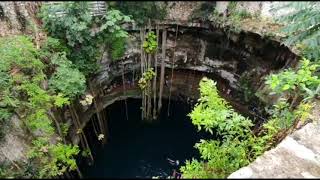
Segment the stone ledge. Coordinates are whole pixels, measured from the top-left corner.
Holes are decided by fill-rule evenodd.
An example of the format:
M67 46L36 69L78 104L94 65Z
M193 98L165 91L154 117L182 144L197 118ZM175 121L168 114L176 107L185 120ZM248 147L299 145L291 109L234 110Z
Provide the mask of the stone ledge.
M320 144L318 140L320 136L319 126L319 122L314 122L306 125L302 128L293 133L284 139L278 146L273 149L266 152L249 165L240 169L232 174L228 177L229 179L238 178L320 178Z

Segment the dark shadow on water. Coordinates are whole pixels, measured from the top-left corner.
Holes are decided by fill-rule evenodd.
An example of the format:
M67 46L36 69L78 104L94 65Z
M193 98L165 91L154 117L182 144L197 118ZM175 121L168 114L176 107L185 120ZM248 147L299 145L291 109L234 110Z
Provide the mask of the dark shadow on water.
M91 121L85 129L86 134L89 140L95 162L92 166L87 165L84 161L80 162L80 168L85 178L96 178L100 177L113 178L151 178L154 176L165 178L172 175L173 169L178 169L170 164L167 158L180 161L180 166L184 164L186 159L199 158L199 152L192 146L201 139L210 137L207 133L198 132L192 124L190 118L186 116L192 110L189 104L176 101L171 101L171 116L167 118L167 101L164 101L161 115L158 122L150 124L141 122L141 113L140 108L141 104L141 100L137 99L127 99L129 119L129 121L126 121L124 101L119 101L106 108L110 135L108 138L108 143L102 148L97 139L92 129Z

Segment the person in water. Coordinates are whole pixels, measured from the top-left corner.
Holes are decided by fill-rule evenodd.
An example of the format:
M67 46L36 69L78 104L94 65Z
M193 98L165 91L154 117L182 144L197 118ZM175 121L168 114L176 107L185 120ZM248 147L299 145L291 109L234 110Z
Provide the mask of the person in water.
M180 165L179 164L179 160L174 161L174 160L167 158L167 159L171 165L176 166Z

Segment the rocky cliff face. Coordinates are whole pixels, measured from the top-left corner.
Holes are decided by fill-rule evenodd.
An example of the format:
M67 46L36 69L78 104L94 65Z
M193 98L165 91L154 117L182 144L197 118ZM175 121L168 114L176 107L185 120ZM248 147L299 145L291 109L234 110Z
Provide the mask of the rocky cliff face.
M13 35L18 34L33 34L34 28L42 23L37 19L36 14L38 12L42 2L34 2L14 1L4 1L0 2L0 37L3 36Z
M319 110L319 106L317 104L309 118L313 120L313 122L306 125L300 129L289 135L279 144L275 148L268 151L259 157L253 162L247 166L242 168L237 171L233 173L228 177L229 179L238 178L320 178L320 144L319 140L320 136L319 130L320 126L318 118L320 114Z
M175 70L173 79L172 98L182 99L187 101L198 98L198 83L201 77L205 75L219 82L218 87L222 95L229 100L234 107L240 111L249 113L249 107L244 104L241 98L241 78L248 82L254 91L263 90L263 77L273 71L296 65L298 57L278 41L265 38L255 32L249 31L242 31L238 33L217 28L214 22L202 21L201 19L190 21L197 12L208 5L215 6L219 11L224 12L228 2L186 2L179 1L175 2L167 2L168 12L166 19L160 23L160 38L163 30L167 30L165 63L166 71L166 80L169 84L171 79L170 74L172 66ZM140 45L139 30L129 25L130 37L128 41L127 50L123 58L117 61L112 61L106 51L100 63L101 69L90 81L99 107L104 108L115 101L128 97L141 97L141 92L137 85L140 74ZM41 23L35 16L42 2L0 2L0 36L5 36L17 34L31 34L36 42L41 39L41 33L37 28ZM27 141L20 137L25 134L17 128L14 132L6 134L5 142L0 145L5 157L12 157L9 161L19 161L24 160L24 154L27 148ZM79 103L76 107L80 118L83 128L97 109L92 105L84 107ZM238 8L246 8L253 13L266 11L265 5L259 6L265 2L241 2ZM74 143L78 142L75 128L71 128L69 135ZM121 75L124 71L126 79L125 92L123 89ZM165 88L164 97L168 96L169 88ZM161 57L159 53L157 66L160 67ZM14 151L8 151L11 147L16 147ZM11 143L12 139L16 139L16 144ZM177 39L175 39L175 32L178 31ZM67 112L64 117L69 118ZM162 38L158 44L162 44ZM266 94L260 96L265 98ZM162 51L161 46L158 52ZM4 157L0 160L5 161ZM14 152L14 156L10 153Z
M173 96L182 96L197 100L198 96L197 88L199 81L204 75L209 77L219 82L217 87L221 90L221 94L228 99L235 108L250 115L248 106L258 106L257 99L254 100L256 104L252 104L243 100L241 78L249 84L253 92L264 88L264 77L272 71L276 71L288 67L295 65L298 57L287 48L276 41L262 38L260 35L250 32L232 33L234 32L226 32L222 29L217 29L209 24L200 24L196 26L186 26L178 23L174 25L169 25L165 24L159 27L161 28L159 38L164 29L167 30L165 65L166 69L166 81L171 81L171 67L175 69L173 81ZM122 59L113 62L106 52L101 62L101 70L90 80L99 107L104 108L116 100L122 99L126 97L141 97L141 92L137 86L131 87L131 83L136 85L140 75L140 44L139 32L133 29L129 32L131 37L128 41L127 51ZM95 108L92 104L90 107L81 107L80 103L78 111L81 114L83 126L89 121L91 116L95 112ZM123 95L123 90L121 76L124 71L127 84L125 88L134 88L125 92L128 95ZM161 47L157 56L158 62L157 67L160 68L161 54ZM175 38L176 30L178 30L177 40ZM169 88L165 87L165 94ZM162 38L158 44L162 44ZM185 78L190 76L189 80Z

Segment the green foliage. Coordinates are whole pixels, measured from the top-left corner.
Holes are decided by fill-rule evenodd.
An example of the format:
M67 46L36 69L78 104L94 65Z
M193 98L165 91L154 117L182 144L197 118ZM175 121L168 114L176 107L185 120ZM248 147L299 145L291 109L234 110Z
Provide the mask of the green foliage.
M269 85L272 90L276 93L280 94L284 92L288 92L295 95L301 95L307 96L308 91L312 96L312 91L316 91L320 83L320 80L319 80L317 75L315 74L317 69L319 65L320 64L312 63L308 60L304 58L300 63L300 65L297 71L294 71L290 69L281 72L277 74L272 74L266 78L266 84Z
M152 21L157 20L163 20L165 17L167 12L166 11L166 6L160 7L162 6L157 5L157 2L147 1L145 1L142 3L138 1L117 1L113 3L110 2L110 5L118 9L122 12L127 15L131 15L135 22L140 26L146 25L147 24L149 19Z
M42 88L42 84L46 80L46 76L44 73L45 66L39 58L39 57L44 58L50 57L49 52L54 50L45 46L47 49L42 52L37 51L29 38L22 36L13 36L11 37L0 38L0 56L1 60L0 71L0 80L1 84L0 99L1 109L0 114L2 120L8 120L13 113L16 113L23 122L34 137L32 141L33 145L29 154L31 159L33 159L41 168L38 170L39 174L35 172L32 177L53 177L62 172L65 167L73 169L75 160L72 156L76 153L73 146L69 145L51 144L49 140L54 133L55 129L51 120L47 113L52 108L54 104L61 106L69 101L61 94L54 95ZM61 152L61 146L63 146L65 152ZM52 40L49 44L56 44ZM62 169L58 169L63 163ZM63 153L66 155L64 156L59 153Z
M36 50L30 40L30 39L24 36L16 36L14 37L10 37L0 38L0 59L1 57L0 74L1 89L0 94L0 107L4 109L1 110L1 117L8 119L15 109L16 110L21 103L20 99L23 99L23 92L26 88L32 86L29 84L39 85L40 81L43 79L44 75L42 71L44 67L43 63L37 59L37 54ZM39 103L40 99L32 98L31 106L36 101Z
M12 115L12 113L8 110L4 108L0 108L0 121L5 121L9 119Z
M199 150L203 161L199 162L195 160L187 161L185 166L180 167L184 177L189 178L224 178L231 173L253 161L256 157L265 151L269 147L268 143L273 137L275 133L272 124L270 124L264 128L264 132L258 137L251 132L252 122L248 119L235 112L225 100L219 96L215 81L205 78L200 81L200 98L193 110L189 115L192 119L192 123L200 130L204 129L206 131L218 135L220 140L202 140L194 146Z
M192 161L187 160L185 166L182 166L180 169L183 174L183 177L187 179L192 179L199 178L208 179L212 177L213 175L208 173L207 169L206 168L207 166L202 162L197 161L199 160L193 159L192 160Z
M284 24L284 29L283 27L281 31L287 35L286 39L285 44L289 46L294 45L302 50L303 55L309 59L313 61L320 59L320 51L318 47L319 45L320 33L319 29L320 25L320 7L318 2L307 1L305 2L295 2L279 3L271 10L275 11L286 10L290 12L280 16L276 20L279 22Z
M62 133L62 134L64 137L67 136L68 131L70 126L68 125L70 124L65 123L61 123L60 126Z
M298 105L296 109L292 110L290 107L289 103L286 102L286 99L281 98L274 106L273 104L273 108L269 110L269 114L271 114L271 120L268 121L273 121L274 127L276 127L280 130L281 129L287 129L291 127L295 121L296 120L300 120L301 122L305 122L307 118L308 118L313 107L313 104L309 102L303 102Z
M282 129L287 129L292 126L295 119L294 115L290 108L290 104L285 101L287 100L283 99L281 99L273 106L274 108L270 110L269 109L269 114L273 115L272 116L271 118L276 121L274 122L279 124L276 126Z
M65 97L64 98L64 94L60 93L59 92L57 96L55 96L55 100L54 105L58 107L63 107L63 105L69 105L70 103L69 98Z
M124 38L117 38L115 39L114 39L110 49L111 49L111 56L112 60L116 60L120 58L124 55L125 51L125 45L126 39Z
M304 122L309 116L311 110L313 106L310 102L319 95L320 81L316 73L319 64L315 63L311 63L308 59L303 58L300 62L300 64L297 70L288 69L277 74L273 74L269 75L266 79L266 84L270 87L272 91L271 93L276 93L280 95L286 94L287 98L281 98L273 107L268 113L272 115L271 118L279 129L288 129L298 120ZM299 103L295 109L295 105L299 97L304 97L303 101ZM291 98L292 100L290 105L287 100Z
M101 56L101 46L107 43L109 46L114 42L119 42L118 38L125 38L128 36L127 32L122 29L121 25L124 23L131 22L130 17L123 15L119 10L109 10L101 17L93 18L90 14L90 10L88 6L88 2L82 1L77 2L67 2L57 5L43 6L39 15L43 21L43 26L48 32L50 36L58 39L66 45L70 52L66 54L67 58L71 60L82 73L87 76L97 71L98 66L96 62ZM62 11L66 13L63 17L57 16L56 13ZM115 56L119 57L122 51L118 51Z
M157 37L153 31L152 31L148 33L146 37L146 39L143 43L143 47L146 52L146 53L151 54L155 53L157 49L158 45L157 41Z
M33 142L34 146L32 150L29 153L29 158L40 157L41 157L41 161L44 166L39 170L39 174L37 175L41 178L48 177L54 177L58 175L62 175L65 171L75 170L77 166L76 164L75 157L79 152L79 147L77 146L62 144L60 142L55 145L51 144L47 144L47 139L42 138L37 140Z
M66 45L64 45L62 41L58 39L54 38L53 38L49 36L44 43L41 48L41 49L40 53L42 54L42 58L48 58L52 53L59 52L66 52L64 53L68 54L70 50L68 49Z
M297 118L303 123L309 118L311 110L312 110L313 106L313 104L308 102L303 102L299 104L297 108L294 112L295 119L296 118Z
M79 95L83 94L86 88L85 83L85 76L78 70L74 68L72 68L72 62L67 59L65 53L57 53L53 55L52 59L52 63L58 66L55 73L54 73L49 82L49 85L55 90L59 92L61 92L66 96L72 99Z
M144 72L141 78L139 79L138 84L140 88L140 89L144 90L147 86L148 84L152 79L155 75L155 71L154 73L153 68L149 68L148 70Z
M121 28L121 24L131 22L133 22L130 17L122 14L119 10L111 9L112 10L108 10L105 15L103 15L102 19L104 23L104 24L101 25L100 30L101 31L107 30L108 32L113 33L116 38L124 38L128 37L128 33Z

